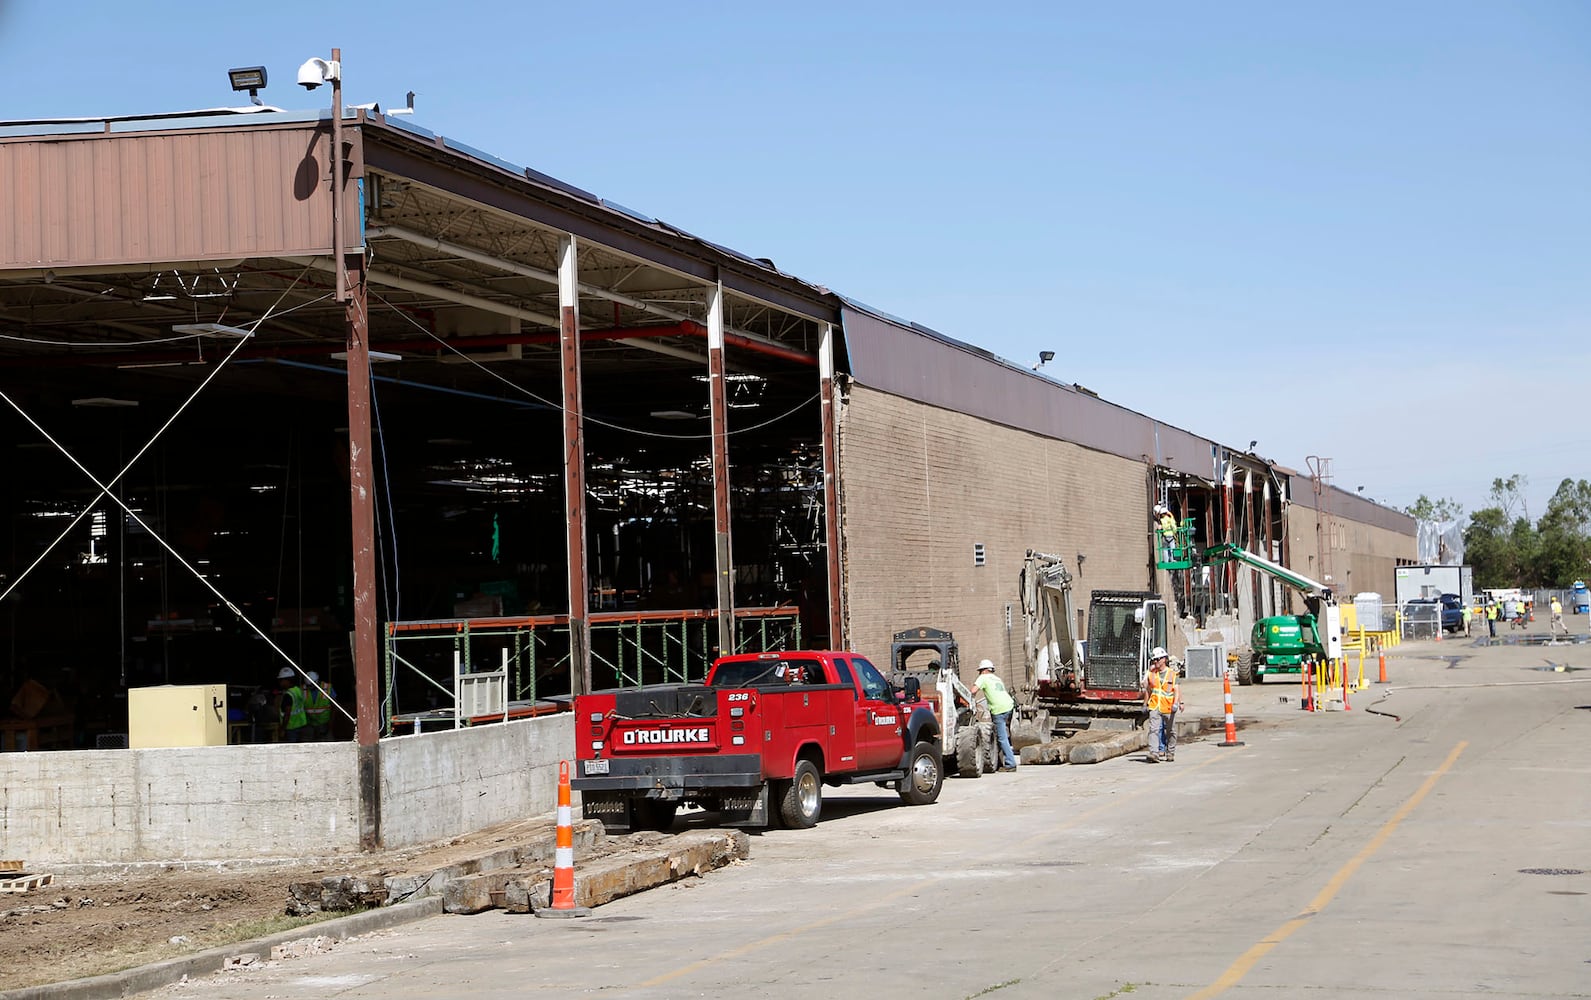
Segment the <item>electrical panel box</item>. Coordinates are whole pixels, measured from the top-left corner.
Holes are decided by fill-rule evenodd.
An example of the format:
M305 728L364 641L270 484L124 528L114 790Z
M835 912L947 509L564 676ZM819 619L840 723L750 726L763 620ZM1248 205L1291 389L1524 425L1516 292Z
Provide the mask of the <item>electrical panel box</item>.
M177 686L173 685L133 688L128 690L128 747L133 749L227 745L227 692L224 684Z
M1190 679L1217 679L1223 676L1226 666L1226 651L1223 644L1187 646L1185 660L1185 676Z

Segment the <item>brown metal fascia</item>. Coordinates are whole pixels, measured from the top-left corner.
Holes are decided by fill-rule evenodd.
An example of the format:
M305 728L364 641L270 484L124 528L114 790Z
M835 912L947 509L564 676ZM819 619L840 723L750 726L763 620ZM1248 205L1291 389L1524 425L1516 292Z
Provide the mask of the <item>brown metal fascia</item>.
M763 301L785 311L823 322L839 323L838 299L812 292L797 281L757 271L732 255L702 250L703 244L653 229L623 215L537 185L533 193L513 187L531 187L531 180L468 161L438 143L430 143L373 121L365 126L365 158L368 169L386 172L577 237L706 283L722 279L725 289Z

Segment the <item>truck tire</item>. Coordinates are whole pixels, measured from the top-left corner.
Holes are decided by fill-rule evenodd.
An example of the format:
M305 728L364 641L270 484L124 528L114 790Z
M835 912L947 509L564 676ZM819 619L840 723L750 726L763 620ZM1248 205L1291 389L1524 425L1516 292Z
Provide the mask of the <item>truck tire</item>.
M809 829L816 825L821 812L822 794L822 779L816 767L810 760L799 760L793 778L784 785L779 807L780 814L785 826L791 829Z
M672 828L678 806L678 802L648 799L638 799L633 802L633 817L634 829L666 832Z
M1235 675L1238 682L1241 686L1248 686L1253 684L1255 680L1254 667L1254 655L1252 649L1245 648L1238 651L1235 667Z
M964 778L977 778L984 772L981 757L981 746L978 729L974 725L961 728L956 734L954 760L957 774Z
M942 787L943 771L941 756L938 750L932 743L921 741L914 745L909 761L906 776L902 779L899 794L902 801L911 805L931 805L937 798Z
M978 727L980 742L980 764L984 773L995 773L1000 763L998 755L999 751L992 722L981 722Z

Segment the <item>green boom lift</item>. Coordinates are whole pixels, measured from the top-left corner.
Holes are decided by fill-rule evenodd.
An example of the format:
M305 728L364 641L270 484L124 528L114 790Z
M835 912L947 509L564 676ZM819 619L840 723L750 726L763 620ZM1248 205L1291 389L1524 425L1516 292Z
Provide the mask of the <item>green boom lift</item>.
M1252 628L1250 646L1238 648L1235 672L1240 685L1262 682L1266 676L1282 673L1299 674L1306 664L1319 660L1340 658L1342 654L1340 618L1336 599L1330 587L1232 543L1225 543L1207 548L1204 553L1205 561L1213 563L1236 561L1265 573L1302 593L1310 611L1301 615L1277 615L1259 619Z

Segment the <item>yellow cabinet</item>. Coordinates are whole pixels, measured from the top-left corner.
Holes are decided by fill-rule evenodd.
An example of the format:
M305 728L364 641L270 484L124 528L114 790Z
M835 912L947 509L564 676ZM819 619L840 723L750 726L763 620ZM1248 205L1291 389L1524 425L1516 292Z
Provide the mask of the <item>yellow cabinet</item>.
M215 746L227 744L227 695L225 685L158 686L128 689L129 730L128 747L133 748Z

